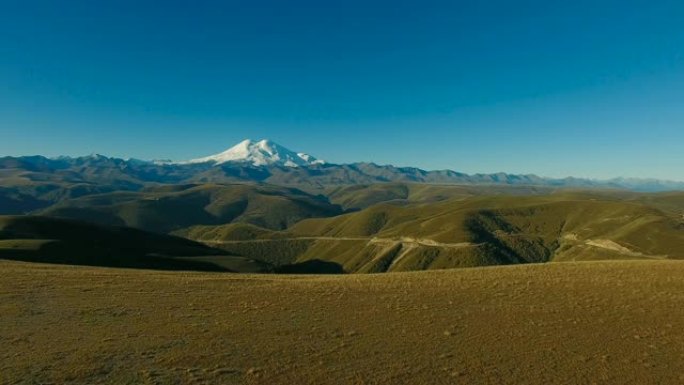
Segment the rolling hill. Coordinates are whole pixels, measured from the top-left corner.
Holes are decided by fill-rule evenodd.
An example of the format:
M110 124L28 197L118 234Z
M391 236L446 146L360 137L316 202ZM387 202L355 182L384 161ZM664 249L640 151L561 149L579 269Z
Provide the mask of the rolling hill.
M325 194L332 203L338 204L346 210L357 210L364 209L379 203L391 203L397 205L412 203L427 203L459 198L463 199L475 196L481 196L510 195L514 196L533 195L544 195L551 194L559 190L553 187L535 186L485 185L460 185L413 183L375 183L333 187L326 189Z
M234 222L244 222L272 229L283 229L305 218L337 215L342 212L338 206L331 204L323 197L311 195L295 189L275 186L242 184L224 185L179 185L152 187L141 191L118 192L86 196L81 198L63 201L39 212L42 215L78 219L100 224L126 226L162 233L166 233L193 225L208 224L222 224Z
M437 202L398 205L386 203L378 204L363 210L334 217L303 220L284 232L275 232L237 225L193 227L176 234L242 255L278 265L316 259L339 264L346 272L381 272L559 261L610 259L684 259L684 207L677 206L680 201L672 195L665 195L662 202L658 196L644 195L640 197L588 192L575 192L535 196L479 196L449 199ZM657 207L667 205L673 211L663 211Z
M153 269L252 272L262 272L270 270L268 264L237 256L181 238L151 233L129 228L100 226L78 221L32 216L0 216L0 259L65 264Z

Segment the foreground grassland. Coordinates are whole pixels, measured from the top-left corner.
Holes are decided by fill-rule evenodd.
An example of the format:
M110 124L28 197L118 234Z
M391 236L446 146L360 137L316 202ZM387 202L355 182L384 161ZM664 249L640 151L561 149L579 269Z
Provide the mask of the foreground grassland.
M193 384L245 383L250 384L395 384L399 383L472 384L678 384L684 382L684 261L637 261L560 263L373 275L321 276L287 276L168 272L47 265L0 261L0 384L66 383Z

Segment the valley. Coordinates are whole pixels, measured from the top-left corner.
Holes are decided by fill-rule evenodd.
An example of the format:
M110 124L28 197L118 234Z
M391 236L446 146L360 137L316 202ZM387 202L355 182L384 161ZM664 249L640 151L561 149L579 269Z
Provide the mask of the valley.
M113 228L132 228L156 234L184 238L213 250L206 261L217 261L211 254L225 254L253 264L244 271L291 271L292 266L307 266L302 272L372 273L550 262L627 259L684 259L684 192L642 193L623 190L591 189L578 190L532 186L478 186L389 183L329 188L315 195L296 188L257 183L232 184L178 184L150 186L138 191L115 191L62 199L48 207L32 211L31 215ZM12 234L0 235L5 243L14 238ZM40 234L31 234L30 239L49 239ZM12 253L0 245L1 256ZM75 246L74 255L83 253Z
M442 199L379 203L365 209L327 218L314 218L303 220L285 230L275 231L238 223L218 226L195 226L173 233L193 240L237 254L275 264L294 263L316 259L339 264L345 272L372 272L401 271L529 263L616 259L684 259L684 222L678 215L683 206L663 210L654 195L647 194L623 196L619 193L605 192L558 192L541 195L476 195ZM668 193L666 202L673 196Z

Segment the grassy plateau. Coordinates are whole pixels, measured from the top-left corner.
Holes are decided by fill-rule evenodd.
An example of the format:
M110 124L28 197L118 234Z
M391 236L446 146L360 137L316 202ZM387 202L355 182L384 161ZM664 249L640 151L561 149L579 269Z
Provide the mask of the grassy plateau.
M0 260L0 384L503 384L682 384L684 375L684 262L668 260L634 261L569 262L386 274L285 276L139 270L50 265Z

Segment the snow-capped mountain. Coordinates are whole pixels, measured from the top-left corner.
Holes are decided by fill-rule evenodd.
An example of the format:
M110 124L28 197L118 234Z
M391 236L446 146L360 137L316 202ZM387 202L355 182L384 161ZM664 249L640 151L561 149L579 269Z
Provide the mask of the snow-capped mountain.
M206 163L224 164L229 162L250 164L254 166L262 166L277 165L291 167L309 166L320 164L325 164L325 161L319 160L312 156L304 153L297 153L269 140L254 141L247 139L221 153L201 158L183 162L183 164Z

